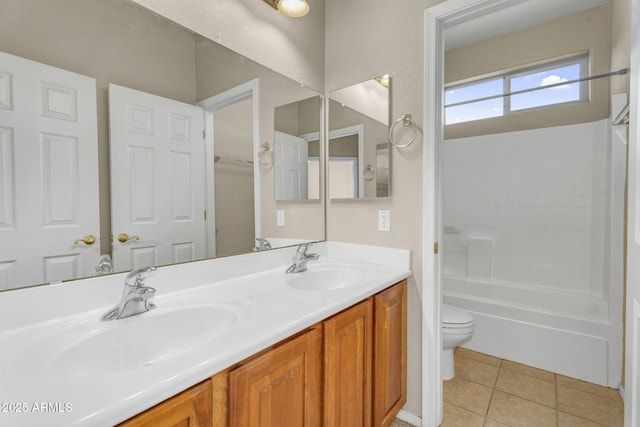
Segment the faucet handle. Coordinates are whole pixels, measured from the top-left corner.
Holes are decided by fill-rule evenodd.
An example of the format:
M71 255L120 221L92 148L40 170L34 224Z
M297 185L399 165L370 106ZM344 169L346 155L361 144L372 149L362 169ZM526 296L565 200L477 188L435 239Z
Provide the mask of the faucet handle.
M126 277L125 284L129 286L138 287L144 285L145 280L147 271L148 272L154 271L158 268L154 267L145 267L130 272ZM130 283L131 279L135 279L133 284Z
M297 249L297 252L302 255L305 256L307 255L308 248L313 244L311 243L303 243L305 244L300 244Z
M273 248L272 247L270 243L267 239L257 237L257 238L254 239L256 243L255 247L252 249L255 251L261 251L269 249Z

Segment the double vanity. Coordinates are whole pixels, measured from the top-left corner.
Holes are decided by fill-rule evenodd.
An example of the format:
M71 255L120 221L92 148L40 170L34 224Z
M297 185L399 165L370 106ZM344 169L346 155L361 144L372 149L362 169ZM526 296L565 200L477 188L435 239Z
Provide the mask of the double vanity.
M113 320L100 319L123 298L124 274L24 289L2 295L0 309L0 425L25 426L52 425L78 426L139 425L174 425L187 418L195 426L278 425L280 420L306 419L310 425L320 425L322 419L339 419L355 409L341 406L342 402L357 400L355 412L370 418L364 425L387 425L403 404L406 396L406 279L410 274L409 251L322 241L308 250L320 256L306 263L307 271L285 272L297 255L295 247L171 266L147 272L144 286L156 290L150 300L155 306L152 310ZM269 418L269 423L255 424L256 416Z

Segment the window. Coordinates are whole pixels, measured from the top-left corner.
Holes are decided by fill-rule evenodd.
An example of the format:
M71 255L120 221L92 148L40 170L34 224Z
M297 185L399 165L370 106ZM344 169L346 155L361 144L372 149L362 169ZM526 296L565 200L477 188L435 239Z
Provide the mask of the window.
M506 115L510 113L588 100L588 82L574 82L587 76L588 68L588 55L576 57L508 73L499 76L458 85L451 86L445 89L445 124L452 124ZM574 83L562 84L562 82L573 82Z

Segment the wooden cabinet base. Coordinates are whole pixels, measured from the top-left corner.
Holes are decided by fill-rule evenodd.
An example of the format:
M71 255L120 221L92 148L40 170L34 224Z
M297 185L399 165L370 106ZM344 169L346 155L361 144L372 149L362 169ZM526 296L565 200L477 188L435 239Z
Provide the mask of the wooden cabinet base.
M211 380L207 380L157 405L119 425L119 427L210 427L212 422L211 402L212 396L212 387Z
M372 328L373 324L372 315L372 299L367 300L336 315L324 322L324 406L323 410L324 418L323 427L337 427L342 426L367 427L371 426L372 358Z
M322 335L321 327L317 327L289 341L282 344L229 372L229 427L319 427L321 423L321 409Z
M407 344L406 340L407 320L407 280L401 282L374 296L374 356L373 387L374 400L373 427L385 427L389 426L406 401L406 390L407 384L406 371L406 352Z

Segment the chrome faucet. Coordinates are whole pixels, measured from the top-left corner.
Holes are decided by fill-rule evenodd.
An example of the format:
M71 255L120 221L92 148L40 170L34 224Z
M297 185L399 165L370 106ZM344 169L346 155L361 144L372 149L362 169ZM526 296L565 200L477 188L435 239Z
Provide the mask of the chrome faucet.
M100 257L95 267L94 272L92 275L95 276L109 274L113 273L113 263L111 257L106 254Z
M303 272L307 270L307 262L311 260L317 260L319 257L319 255L315 253L308 254L307 252L309 247L312 243L306 243L298 246L296 253L292 260L293 264L287 268L286 273L296 273Z
M272 247L269 241L263 238L255 238L256 245L254 246L253 251L263 251L265 250L272 249Z
M156 291L153 287L144 286L147 272L155 271L157 267L146 267L130 272L126 277L121 300L115 307L103 315L101 320L114 320L144 313L156 307L148 300L155 295Z

